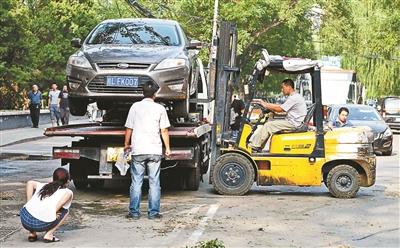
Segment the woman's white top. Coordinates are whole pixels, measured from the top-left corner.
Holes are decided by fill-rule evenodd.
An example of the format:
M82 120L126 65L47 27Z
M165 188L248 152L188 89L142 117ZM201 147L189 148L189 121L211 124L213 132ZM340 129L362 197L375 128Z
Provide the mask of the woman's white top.
M40 196L39 193L42 188L45 184L41 183L37 183L36 191L30 200L24 206L31 215L39 220L46 222L52 222L56 220L57 205L64 196L69 192L73 194L71 190L66 188L60 188L50 196L48 196L40 200ZM72 197L71 200L66 203L62 208L69 209L72 201Z

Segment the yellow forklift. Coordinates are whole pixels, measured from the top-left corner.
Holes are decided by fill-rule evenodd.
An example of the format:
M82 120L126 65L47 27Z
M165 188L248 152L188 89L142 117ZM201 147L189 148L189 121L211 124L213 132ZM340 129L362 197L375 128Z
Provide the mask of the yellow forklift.
M213 138L210 167L210 182L218 193L226 195L244 195L249 191L254 183L261 186L281 185L304 186L319 186L324 183L333 197L341 198L354 198L360 187L369 187L375 183L376 167L376 158L373 152L371 131L362 127L340 128L331 130L323 126L324 119L321 92L320 67L317 61L305 59L295 59L279 56L270 56L266 50L262 51L263 57L254 65L254 70L245 88L245 108L242 118L240 131L236 139L232 140L228 125L229 115L230 92L233 75L237 75L237 70L228 56L224 56L224 52L221 47L218 51L222 57L219 66L221 74L217 75L215 97L215 106ZM254 132L258 125L263 125L266 121L270 121L268 110L257 104L251 104L256 92L256 85L269 82L264 76L271 73L278 73L297 74L310 73L312 78L312 103L301 127L294 131L282 132L272 135L268 152L253 152L248 145L249 138ZM235 38L231 38L219 42L229 45ZM252 121L253 113L260 113L258 120ZM236 33L231 31L231 36ZM232 53L229 49L226 53Z

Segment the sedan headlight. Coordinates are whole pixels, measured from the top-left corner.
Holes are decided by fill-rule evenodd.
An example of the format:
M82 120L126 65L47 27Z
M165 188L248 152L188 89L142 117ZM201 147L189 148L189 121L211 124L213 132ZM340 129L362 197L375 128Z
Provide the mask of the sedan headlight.
M183 59L165 59L157 65L154 70L159 70L175 68L181 67L185 66L185 60Z
M392 135L392 132L390 128L387 128L383 134L383 137L388 137Z
M84 54L80 52L75 54L74 54L70 56L68 60L67 67L71 65L78 67L90 69L92 69L92 67L90 63L84 55Z

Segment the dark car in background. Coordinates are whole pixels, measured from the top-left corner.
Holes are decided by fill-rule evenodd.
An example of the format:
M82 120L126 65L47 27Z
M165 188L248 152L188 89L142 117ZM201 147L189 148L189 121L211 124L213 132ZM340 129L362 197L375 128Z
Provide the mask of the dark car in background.
M387 123L383 119L379 114L376 109L370 106L365 105L349 104L343 104L341 105L330 105L328 109L328 121L334 122L337 119L339 110L341 107L345 107L349 109L348 121L351 126L367 126L371 128L374 135L374 139L373 144L374 150L377 155L392 155L393 139L393 135L391 130Z
M383 98L378 101L377 108L382 117L392 130L395 130L400 131L400 97L394 96L390 96L392 97L387 97Z
M197 87L194 82L195 64L198 51L194 51L201 46L200 42L195 40L189 41L179 23L171 20L153 19L114 19L101 22L92 30L83 43L77 37L72 40L72 45L80 49L69 58L66 69L67 75L67 80L70 90L70 110L73 115L85 115L87 103L96 102L100 109L109 109L121 105L129 105L143 98L142 85L146 82L151 82L160 88L156 95L158 101L164 102L172 111L175 117L185 117L189 110L189 101L190 95L194 94Z

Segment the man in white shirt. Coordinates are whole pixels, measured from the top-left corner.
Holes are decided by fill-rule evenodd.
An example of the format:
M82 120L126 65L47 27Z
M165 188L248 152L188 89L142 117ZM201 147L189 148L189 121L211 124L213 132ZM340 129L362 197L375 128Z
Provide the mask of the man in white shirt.
M150 83L143 84L143 93L145 98L141 101L133 104L130 109L128 115L125 125L126 129L125 136L125 151L131 151L132 157L131 167L130 169L132 180L130 188L130 201L128 218L140 219L140 212L141 190L146 165L148 169L149 187L148 202L148 219L158 219L162 217L160 213L160 200L161 194L159 174L160 176L160 167L162 156L162 142L160 138L160 133L165 146L165 155L168 156L171 154L169 139L168 128L170 124L166 110L162 105L154 102L155 97L158 87Z
M270 136L275 133L279 131L286 130L290 131L295 129L301 126L307 113L307 109L306 104L304 98L295 91L294 86L294 82L290 79L286 79L282 81L281 89L283 94L288 97L284 103L280 105L278 104L267 103L262 100L254 100L253 102L257 103L268 109L269 109L275 112L286 112L285 120L278 120L266 122L263 126L259 127L254 133L250 139L250 144L253 150L251 151L260 152Z

